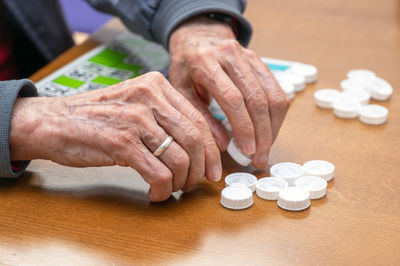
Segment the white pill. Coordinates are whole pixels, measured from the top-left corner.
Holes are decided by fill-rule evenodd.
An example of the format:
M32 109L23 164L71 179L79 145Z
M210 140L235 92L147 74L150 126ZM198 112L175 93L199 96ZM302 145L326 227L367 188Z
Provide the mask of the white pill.
M251 190L245 186L241 185L233 185L224 188L221 193L221 198L220 202L223 207L236 210L245 209L249 207L253 204L253 194Z
M338 117L347 119L356 118L358 115L359 110L361 106L362 106L360 102L346 98L341 98L333 103L333 107L334 113Z
M279 192L278 205L280 208L291 211L299 211L307 209L310 205L310 194L308 191L295 187L289 187Z
M339 91L334 89L326 88L327 89L322 89L318 90L314 93L314 97L316 105L322 108L329 109L331 109L334 102L338 100L341 96L343 94Z
M385 101L389 99L391 96L393 92L393 89L391 85L385 80L377 77L373 82L372 84L371 97L375 100L381 101Z
M341 81L340 85L343 90L364 90L368 92L371 92L371 81L367 79L353 78L352 79L348 79Z
M231 157L233 159L239 164L242 166L248 166L251 162L252 160L250 155L244 154L238 146L234 138L231 138L231 139L228 145L227 150L228 153Z
M327 183L323 178L316 176L305 176L298 178L295 182L295 186L299 188L303 189L309 192L310 194L310 199L319 199L325 196L326 195Z
M371 94L368 92L364 90L347 90L342 93L342 96L349 99L358 101L359 102L363 105L364 105L368 104L371 97Z
M302 91L305 89L306 85L306 78L302 75L293 72L287 71L284 72L280 71L282 72L277 72L276 71L275 76L280 83L288 83L293 85L296 92Z
M322 178L327 181L330 181L334 176L335 166L331 163L327 161L321 160L312 160L307 162L303 165L303 167L305 174L305 175L312 176L318 176Z
M256 176L253 175L248 173L239 172L237 173L230 174L225 177L225 182L226 186L230 186L234 184L242 184L246 186L253 192L256 190L256 186L257 180Z
M317 79L318 71L316 67L312 65L307 64L303 64L299 63L292 66L291 65L290 71L292 71L305 77L306 83L312 83L316 81Z
M295 88L293 84L285 82L281 82L280 85L283 90L288 96L290 100L293 100L295 97Z
M372 104L370 105L366 105L360 108L359 113L359 117L360 121L366 124L373 125L379 125L385 123L387 120L388 114L388 110L386 107L378 105Z
M274 165L270 168L270 172L271 176L275 177L279 177L282 178L288 182L289 186L294 186L294 183L296 179L304 174L304 171L301 165L295 163L287 162L281 162L283 163L278 163Z
M347 73L347 77L351 79L354 78L370 79L374 79L376 76L376 74L372 71L364 69L354 69L356 70L352 70Z
M267 200L277 200L279 196L279 192L284 189L288 188L288 183L283 178L273 177L266 177L258 180L256 186L256 194L261 198Z

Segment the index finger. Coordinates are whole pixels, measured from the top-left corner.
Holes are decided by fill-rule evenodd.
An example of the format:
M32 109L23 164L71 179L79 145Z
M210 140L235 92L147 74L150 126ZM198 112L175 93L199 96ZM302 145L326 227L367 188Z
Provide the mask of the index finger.
M254 127L246 107L242 94L222 68L219 63L213 60L202 58L203 62L195 64L190 74L195 83L197 83L206 88L219 104L227 116L233 130L233 135L242 151L247 154L251 155L255 153L256 149Z

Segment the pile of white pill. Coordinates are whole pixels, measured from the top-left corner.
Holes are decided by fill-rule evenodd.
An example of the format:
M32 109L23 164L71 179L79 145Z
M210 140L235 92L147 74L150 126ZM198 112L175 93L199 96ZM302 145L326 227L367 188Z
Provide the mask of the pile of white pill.
M292 101L294 99L297 92L300 92L305 90L307 84L314 83L317 79L318 70L315 66L307 64L303 64L297 63L299 64L293 64L288 70L284 71L271 71L283 90Z
M332 163L322 160L311 160L302 165L290 162L284 162L273 165L270 169L270 173L271 177L265 177L257 180L256 176L248 173L235 173L225 176L225 182L226 186L221 193L221 205L226 208L235 210L246 209L253 205L253 191L259 197L265 200L274 201L276 200L279 207L285 210L292 211L299 211L307 209L310 205L312 200L323 198L327 192L327 182L331 180L334 176L335 167Z
M315 103L318 107L326 109L333 109L334 114L338 117L346 119L350 119L358 117L361 122L371 125L377 125L385 123L387 121L388 111L386 107L376 104L369 104L371 98L377 101L385 101L389 100L393 92L393 88L388 82L381 78L377 77L375 73L369 70L361 69L355 69L357 70L352 70L347 73L347 78L340 83L341 91L329 88L317 90L314 94Z

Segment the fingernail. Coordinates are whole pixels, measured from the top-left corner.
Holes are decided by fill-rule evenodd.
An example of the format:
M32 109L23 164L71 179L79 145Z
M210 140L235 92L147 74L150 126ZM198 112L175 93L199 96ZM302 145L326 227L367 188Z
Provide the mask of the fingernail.
M222 172L219 166L218 165L214 165L213 167L212 165L211 171L211 175L210 177L211 181L218 182L221 178Z
M253 139L248 141L245 148L246 148L246 152L245 150L244 152L249 155L253 155L256 151L256 147L255 140Z

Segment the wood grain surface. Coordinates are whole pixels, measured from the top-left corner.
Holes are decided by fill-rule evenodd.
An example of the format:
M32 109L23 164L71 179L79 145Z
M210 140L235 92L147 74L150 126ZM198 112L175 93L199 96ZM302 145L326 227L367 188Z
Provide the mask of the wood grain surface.
M116 167L79 169L60 166L47 161L34 161L19 180L0 180L0 265L134 265L138 264L215 265L400 265L400 257L400 4L399 0L331 0L327 1L313 0L250 0L245 14L255 29L250 47L260 55L303 62L317 65L319 72L318 82L307 87L306 91L297 94L271 153L269 164L285 161L301 163L314 159L330 160L336 167L336 177L329 183L327 197L312 202L312 206L304 212L288 212L280 209L275 202L265 201L254 195L254 206L244 211L232 211L225 209L219 204L220 192L224 185L223 181L217 184L202 183L194 193L173 195L167 202L157 204L149 203L146 194L147 186L133 169ZM336 118L331 111L318 109L313 103L313 92L319 88L337 88L349 69L366 68L374 71L393 85L395 93L390 101L381 103L389 109L389 121L382 126L366 126L357 119L345 120ZM31 78L38 80L97 44L93 40L69 51ZM269 170L257 171L237 167L227 155L223 154L224 175L237 171L254 172L258 177L269 176Z

